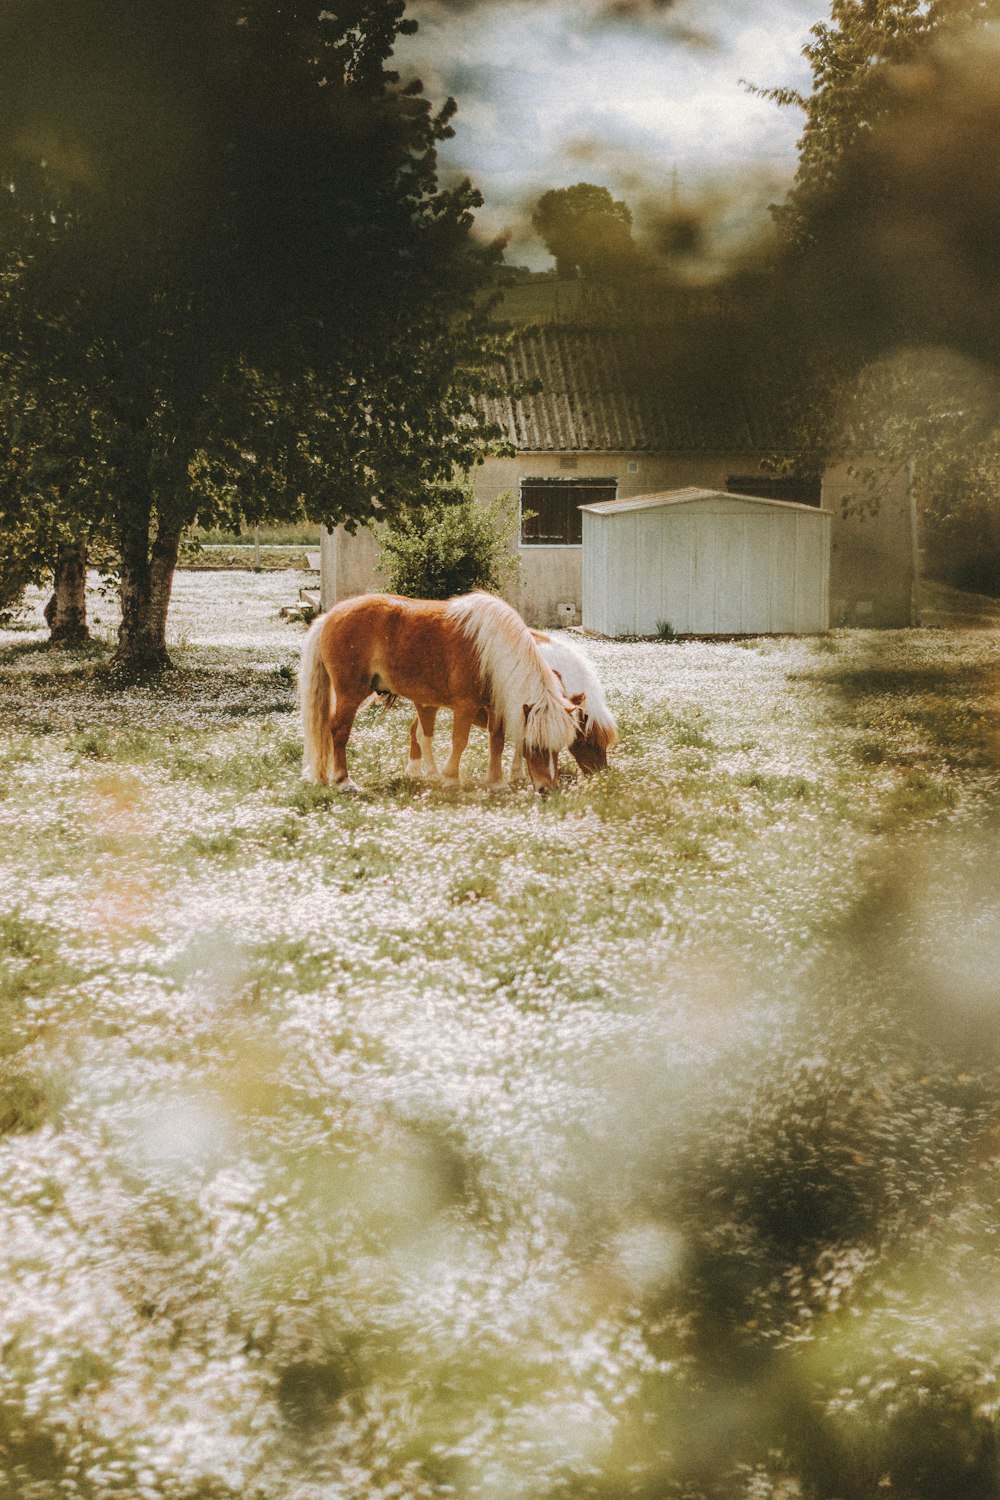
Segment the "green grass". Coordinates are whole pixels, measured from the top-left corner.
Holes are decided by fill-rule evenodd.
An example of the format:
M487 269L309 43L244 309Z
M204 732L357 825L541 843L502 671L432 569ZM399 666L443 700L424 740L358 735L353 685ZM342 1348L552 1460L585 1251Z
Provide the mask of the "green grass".
M261 547L299 545L303 547L319 548L321 529L318 524L302 522L293 523L260 525L259 538ZM192 528L186 535L186 539L201 545L231 545L254 546L254 529L250 527L240 532L225 531L217 528Z
M922 615L924 625L933 629L984 628L1000 629L1000 599L950 587L925 578L922 582L923 604Z
M41 994L61 976L59 934L49 924L25 917L15 910L0 916L0 1052L5 1052L17 1046L16 1031L11 1024L13 1016L23 1014L25 998Z
M298 548L285 545L261 546L258 553L252 545L236 544L231 546L219 545L207 546L203 549L182 552L178 567L187 572L249 571L258 572L282 572L292 568L309 576L301 579L302 586L319 586L318 574L308 567L307 547Z
M915 759L929 761L943 757L955 763L996 764L1000 745L1000 704L995 691L995 667L958 659L945 662L902 664L889 668L876 664L824 668L814 677L796 675L794 680L818 681L828 689L840 720L857 726L862 732L853 752L863 764L910 764Z
M33 1006L61 992L70 992L81 979L80 966L61 956L59 932L48 924L30 918L15 910L0 914L0 1138L36 1131L56 1110L60 1093L32 1067L21 1060L38 1036L39 1028L32 1020Z

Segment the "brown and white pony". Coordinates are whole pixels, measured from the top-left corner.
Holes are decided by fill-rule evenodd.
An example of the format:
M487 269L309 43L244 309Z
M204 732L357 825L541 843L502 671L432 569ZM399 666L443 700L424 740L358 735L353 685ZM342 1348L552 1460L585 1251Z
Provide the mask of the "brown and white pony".
M556 785L558 752L574 743L578 727L576 706L564 696L530 631L513 608L491 594L475 593L443 601L425 601L380 594L365 595L342 602L314 621L303 646L299 682L307 776L323 784L333 781L345 789L356 789L347 772L346 747L357 710L373 691L412 700L420 723L442 706L453 709L452 752L443 774L444 781L458 782L461 757L476 717L485 717L490 734L490 782L502 782L501 754L507 737L521 750L536 791ZM433 754L428 736L424 747L432 770Z
M531 631L543 658L559 680L564 695L578 706L577 732L569 750L585 776L607 768L608 751L618 742L617 727L595 670L589 658L566 642L536 631ZM412 775L434 774L432 739L436 710L431 709L416 717L410 727L410 757L407 771ZM523 773L522 757L516 745L510 775L511 782L518 780ZM475 721L480 727L486 727L486 716L481 714Z
M540 632L532 632L544 659L560 681L564 694L579 706L577 735L568 749L585 776L608 768L608 751L618 743L617 725L609 707L600 681L590 659L565 640L556 640ZM522 771L516 749L510 778L515 781Z

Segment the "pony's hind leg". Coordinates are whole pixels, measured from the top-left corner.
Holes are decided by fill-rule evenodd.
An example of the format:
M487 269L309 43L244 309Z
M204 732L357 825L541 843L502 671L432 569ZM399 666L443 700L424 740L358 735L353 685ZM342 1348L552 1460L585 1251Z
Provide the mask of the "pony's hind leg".
M436 707L423 706L417 705L416 716L410 727L410 757L407 767L407 774L416 777L424 776L437 778L438 773L433 750L433 740L437 711Z
M419 723L419 718L415 715L409 727L409 756L405 773L412 778L419 778L423 776L423 768L420 743L418 735Z
M479 705L455 704L453 711L452 742L451 754L442 774L443 780L447 783L455 784L459 783L461 757L467 745L472 726L475 721Z
M343 790L352 791L361 790L349 775L346 756L346 747L356 715L363 701L363 697L349 698L337 691L334 713L331 724L331 732L333 747L333 767L335 784Z

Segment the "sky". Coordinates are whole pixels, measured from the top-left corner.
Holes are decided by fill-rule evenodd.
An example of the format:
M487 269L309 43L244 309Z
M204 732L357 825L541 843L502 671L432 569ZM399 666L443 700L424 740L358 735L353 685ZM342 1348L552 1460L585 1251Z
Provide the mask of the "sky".
M486 199L477 221L485 234L509 233L508 262L544 269L552 262L530 229L530 209L544 190L584 181L600 184L630 205L640 230L644 215L674 200L714 216L720 244L750 234L767 222L766 205L782 195L794 171L801 114L749 94L739 82L808 88L809 72L801 53L812 25L829 15L822 0L602 0L414 0L408 13L419 21L418 34L400 43L396 62L405 77L418 75L435 104L452 94L457 100L456 137L441 150L442 175L469 174Z

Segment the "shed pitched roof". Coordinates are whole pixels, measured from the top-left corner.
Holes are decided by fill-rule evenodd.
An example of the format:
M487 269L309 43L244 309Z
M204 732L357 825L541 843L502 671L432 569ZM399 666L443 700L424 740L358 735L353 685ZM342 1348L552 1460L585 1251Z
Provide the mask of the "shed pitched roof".
M579 509L602 515L612 515L631 511L663 508L713 500L740 501L756 506L785 512L799 510L815 515L820 513L817 507L804 503L694 487L687 487L648 495L582 505Z
M507 355L505 374L507 393L487 399L487 411L518 451L663 452L765 452L781 446L775 401L767 399L768 380L742 378L730 369L712 369L708 350L698 372L686 372L693 353L670 328L615 328L548 324L519 332ZM535 383L535 393L517 397L516 388Z

